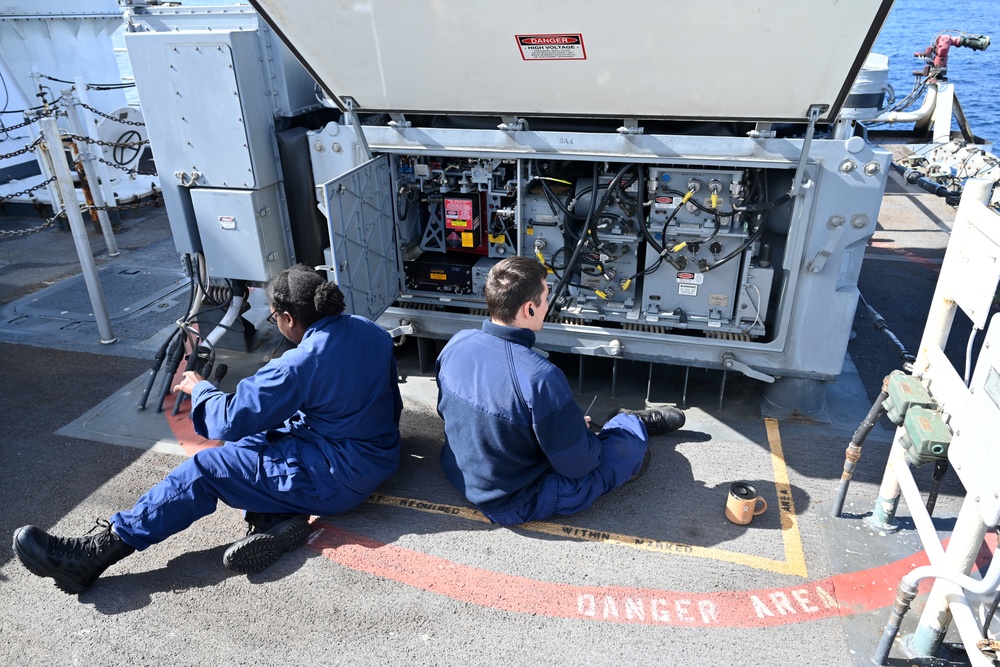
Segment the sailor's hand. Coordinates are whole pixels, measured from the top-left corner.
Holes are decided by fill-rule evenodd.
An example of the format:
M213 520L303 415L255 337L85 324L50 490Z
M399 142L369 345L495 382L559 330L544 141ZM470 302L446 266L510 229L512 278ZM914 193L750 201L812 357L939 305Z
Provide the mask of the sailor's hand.
M591 423L591 417L588 415L584 417L585 422L588 428L590 428L589 427Z
M183 379L173 389L174 392L183 392L191 395L196 384L197 384L205 379L201 375L194 371L185 371L183 374Z

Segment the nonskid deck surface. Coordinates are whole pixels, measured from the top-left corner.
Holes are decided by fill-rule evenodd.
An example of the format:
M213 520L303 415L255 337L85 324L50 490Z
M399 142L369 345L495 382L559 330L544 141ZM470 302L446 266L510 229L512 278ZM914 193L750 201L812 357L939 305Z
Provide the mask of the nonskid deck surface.
M580 514L508 529L491 525L447 484L437 462L442 432L432 375L421 373L413 342L398 349L405 402L401 470L361 507L340 517L317 517L311 542L260 575L234 576L220 565L224 548L244 533L239 513L226 507L164 543L120 562L80 598L65 595L20 567L7 547L0 558L5 645L26 664L81 662L219 664L578 664L865 664L881 633L899 578L926 560L901 508L902 531L882 536L862 522L875 497L892 431L881 423L868 439L841 518L829 516L847 442L870 405L873 375L893 369L893 353L860 316L842 377L829 389L830 424L801 424L760 419L757 382L729 375L720 411L718 373L692 370L685 428L654 439L648 472ZM0 526L7 534L29 522L61 534L84 533L95 519L121 510L201 443L190 430L185 403L175 416L168 396L162 413L135 410L147 374L148 356L42 335L25 340L0 330L0 357L17 390L3 392L5 466L0 471ZM860 281L866 297L888 320L897 302L889 287L893 273L906 272L909 290L931 285L944 234L935 224L904 226L906 197L925 208L936 206L934 198L899 194L900 217L882 221ZM577 362L563 363L582 408L598 397L590 413L599 420L616 406L641 407L645 401L680 403L683 371L656 365L652 390L647 388L648 364L623 364L617 396L610 396L610 362L588 358L581 380ZM729 485L742 480L755 485L770 507L747 527L733 525L722 516ZM251 352L226 352L226 389L281 349L275 334L263 326ZM942 487L934 516L945 535L961 501L961 487L952 475ZM899 322L916 330L895 332L913 347L921 325ZM903 624L903 639L919 617L919 600ZM156 335L130 343L135 350L155 349ZM905 238L918 262L893 251ZM927 488L931 465L917 471L918 482Z

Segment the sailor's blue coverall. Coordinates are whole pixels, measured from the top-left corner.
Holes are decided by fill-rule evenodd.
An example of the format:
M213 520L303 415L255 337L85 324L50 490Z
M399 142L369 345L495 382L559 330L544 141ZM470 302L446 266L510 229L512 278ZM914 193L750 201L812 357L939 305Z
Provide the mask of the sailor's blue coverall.
M445 440L440 464L450 482L495 523L510 525L583 511L600 496L628 481L640 469L649 439L641 420L633 415L618 415L608 421L598 435L590 432L563 372L532 348L536 338L531 330L498 325L487 319L480 330L465 330L455 335L443 349L437 361L438 411L444 420Z
M385 331L367 319L347 314L323 318L307 329L301 343L238 384L235 393L227 395L206 381L197 383L192 394L192 417L196 432L205 437L226 440L224 446L200 450L140 498L133 508L110 518L116 533L128 544L140 550L188 527L196 520L215 511L218 500L233 507L254 512L320 515L341 513L356 507L399 467L400 444L398 425L402 407L392 341Z

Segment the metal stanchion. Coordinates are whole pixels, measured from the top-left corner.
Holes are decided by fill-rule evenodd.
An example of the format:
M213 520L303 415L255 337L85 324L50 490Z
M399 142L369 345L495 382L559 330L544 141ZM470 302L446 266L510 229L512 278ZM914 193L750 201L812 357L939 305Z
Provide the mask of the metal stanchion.
M71 174L63 153L61 136L55 118L46 117L39 120L39 124L43 141L38 148L47 154L49 165L55 177L65 212L70 225L96 322L102 344L110 344L118 341L113 333L107 307L100 284L85 225L80 210Z
M87 183L91 185L90 192L93 199L101 229L108 249L109 256L113 257L120 254L116 242L106 208L106 201L100 186L97 172L94 166L94 158L91 147L81 140L75 140L85 178ZM74 97L71 89L64 89L63 94L63 99L66 104L67 118L70 130L75 135L81 137L87 137L86 127L79 113L79 101Z

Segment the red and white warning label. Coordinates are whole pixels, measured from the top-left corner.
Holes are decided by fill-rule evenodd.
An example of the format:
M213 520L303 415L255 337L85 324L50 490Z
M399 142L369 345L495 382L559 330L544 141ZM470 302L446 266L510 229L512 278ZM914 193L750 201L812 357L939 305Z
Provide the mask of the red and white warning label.
M586 60L586 54L582 34L539 34L535 35L515 35L523 60Z
M678 295L683 296L697 296L698 292L698 286L704 281L704 277L701 273L685 272L677 272Z

